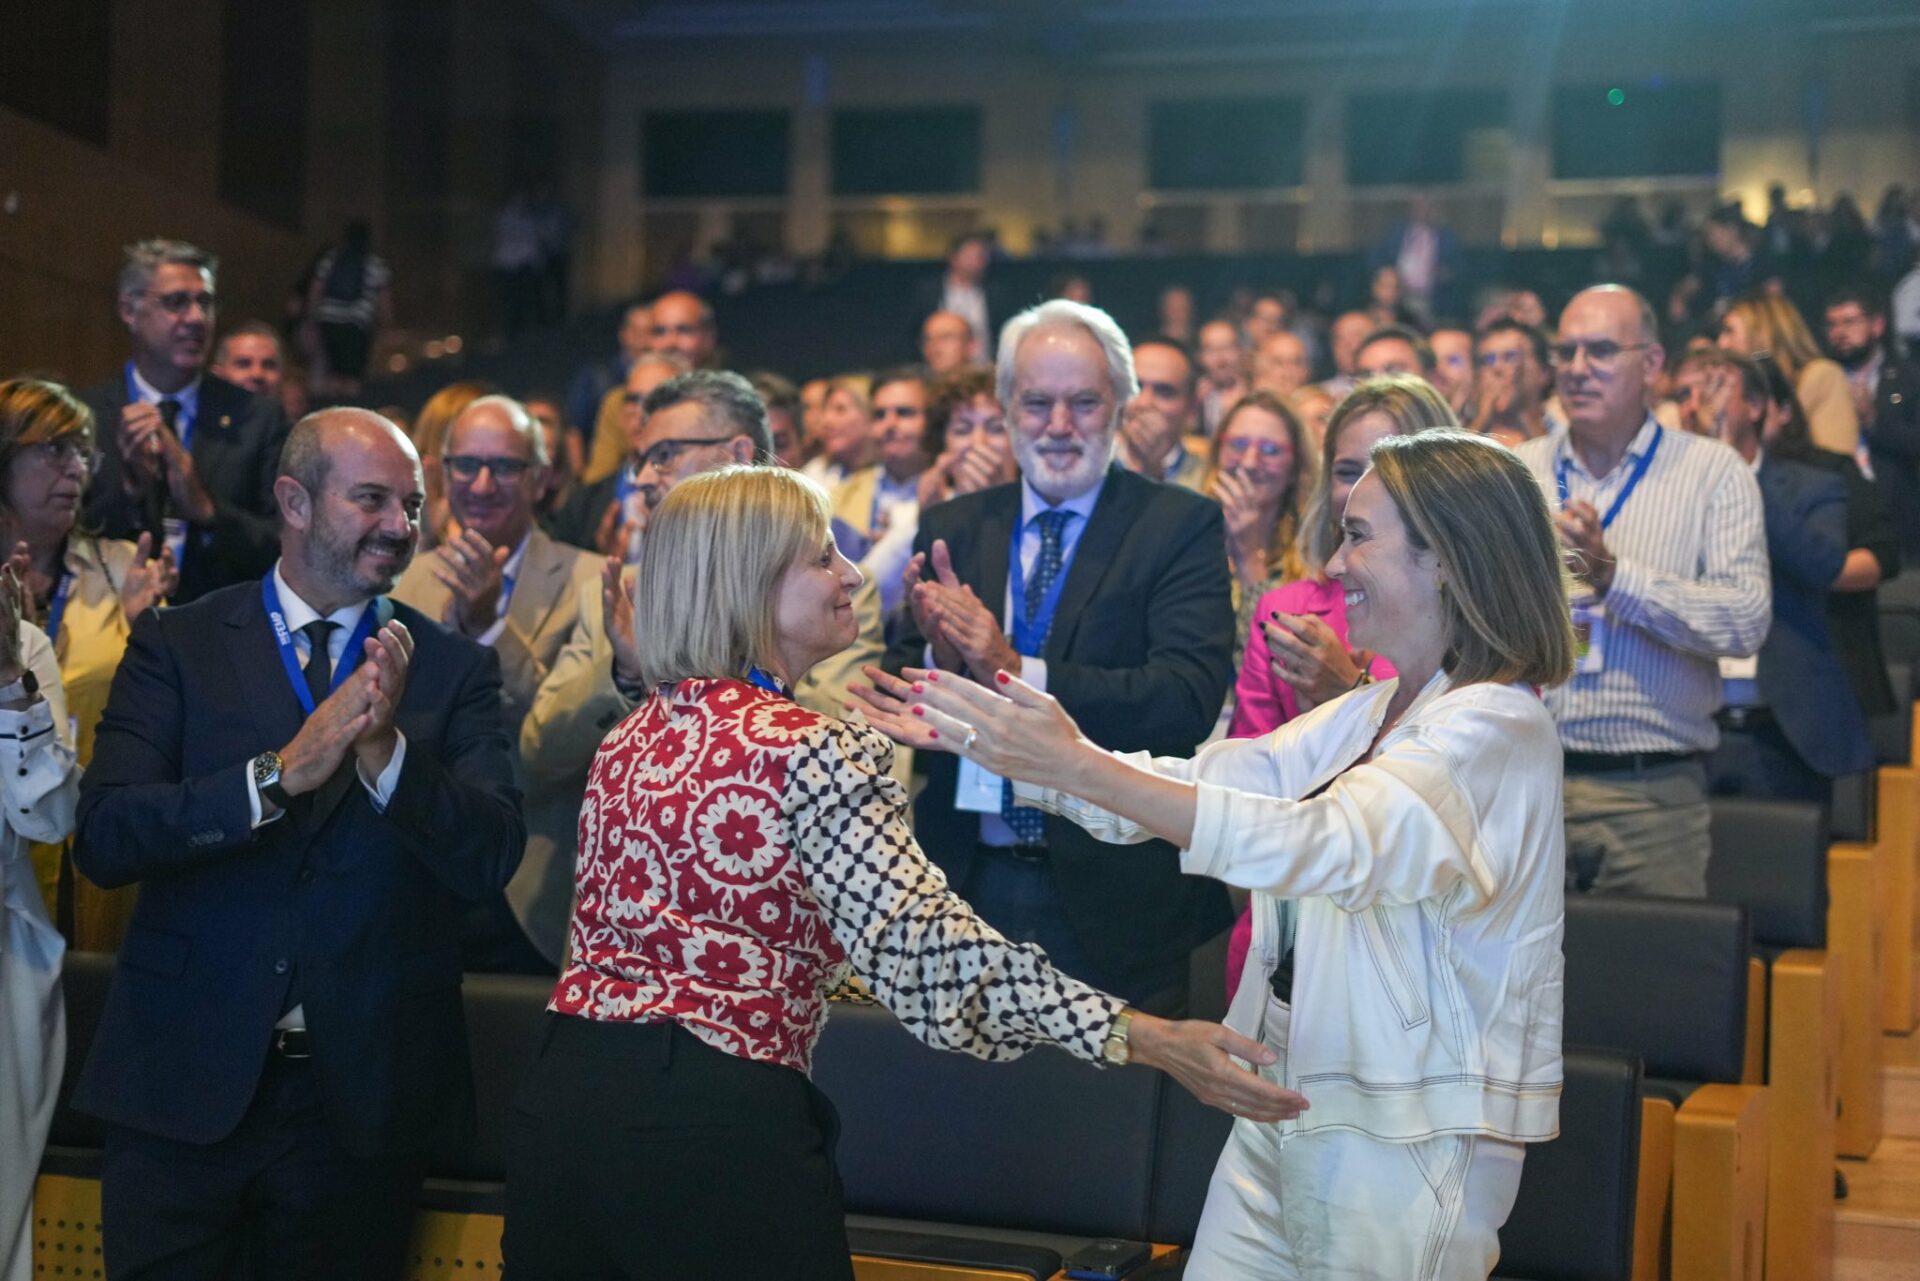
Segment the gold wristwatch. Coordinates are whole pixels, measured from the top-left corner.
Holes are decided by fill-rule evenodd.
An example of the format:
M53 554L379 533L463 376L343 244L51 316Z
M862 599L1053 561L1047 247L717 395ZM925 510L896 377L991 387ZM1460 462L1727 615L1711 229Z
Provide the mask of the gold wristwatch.
M1101 1054L1104 1061L1111 1066L1125 1066L1131 1061L1130 1030L1134 1011L1124 1007L1115 1017L1108 1033L1102 1044Z

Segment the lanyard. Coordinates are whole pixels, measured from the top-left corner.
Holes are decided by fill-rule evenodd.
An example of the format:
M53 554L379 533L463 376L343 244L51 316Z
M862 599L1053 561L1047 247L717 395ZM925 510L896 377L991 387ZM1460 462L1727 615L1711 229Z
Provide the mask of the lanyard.
M1071 558L1065 548L1065 527L1062 528L1062 563L1031 620L1026 616L1025 576L1020 549L1026 526L1022 525L1011 541L1009 571L1012 601L1014 647L1019 654L1037 657L1048 635L1068 573Z
M1621 491L1600 522L1603 531L1609 528L1648 470L1664 434L1664 428L1657 426L1645 452L1640 456ZM1556 478L1560 504L1564 507L1569 498L1568 471L1566 458L1561 458L1556 465Z
M50 600L47 618L46 634L50 642L57 640L74 575L71 570L64 570L55 586Z
M176 395L171 397L162 396L161 399L173 399L179 407L175 422L172 426L183 447L190 450L195 414L181 397ZM141 403L144 399L135 378L133 362L129 361L125 368L126 376L127 398L129 403Z
M282 663L295 694L307 714L315 712L315 703L297 656L293 636L288 627L272 573L262 579L262 599L270 621ZM379 602L377 598L368 602L332 674L329 693L338 688L364 655L364 644L373 634L379 619Z
M791 698L791 691L782 685L777 678L771 676L758 667L754 666L749 668L746 679L757 687L781 696Z

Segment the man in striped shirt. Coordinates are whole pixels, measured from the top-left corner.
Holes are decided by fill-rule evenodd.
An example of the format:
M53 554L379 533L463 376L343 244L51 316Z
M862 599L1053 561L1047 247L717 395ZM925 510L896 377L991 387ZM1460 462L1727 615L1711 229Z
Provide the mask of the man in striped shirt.
M1713 439L1663 430L1648 411L1648 389L1665 360L1653 313L1643 298L1622 286L1604 285L1577 294L1562 314L1552 358L1568 426L1516 447L1545 490L1576 576L1572 604L1582 655L1573 680L1545 694L1565 749L1568 889L1697 898L1705 895L1709 832L1704 755L1719 742L1714 714L1721 702L1720 658L1747 659L1757 652L1770 626L1770 584L1761 497L1752 471L1734 451Z

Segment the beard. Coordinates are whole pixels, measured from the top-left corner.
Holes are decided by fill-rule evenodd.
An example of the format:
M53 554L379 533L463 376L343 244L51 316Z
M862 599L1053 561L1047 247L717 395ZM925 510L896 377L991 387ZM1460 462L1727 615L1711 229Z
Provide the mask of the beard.
M1873 342L1858 346L1835 346L1832 351L1834 359L1846 369L1856 369L1868 362L1877 348Z
M315 520L309 531L304 558L311 573L347 595L356 597L387 594L410 562L418 536L398 538L376 531L357 536L326 518L323 507L316 505ZM384 570L361 571L360 563L362 555L383 552L391 554L390 567Z
M1074 442L1079 448L1078 456L1063 450L1055 453L1053 441L1016 438L1013 451L1021 475L1039 492L1056 502L1075 497L1093 488L1105 474L1113 452L1114 435L1104 434L1077 438Z

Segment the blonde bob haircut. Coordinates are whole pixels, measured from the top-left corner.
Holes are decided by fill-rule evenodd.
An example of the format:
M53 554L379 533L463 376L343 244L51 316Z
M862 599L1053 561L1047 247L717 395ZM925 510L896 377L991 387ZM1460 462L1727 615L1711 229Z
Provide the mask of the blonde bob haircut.
M776 467L729 465L687 479L674 486L650 518L643 539L635 593L637 647L642 680L651 689L691 679L741 678L755 666L771 670L776 656L776 610L781 579L798 558L817 556L830 542L831 505L825 489L798 472Z
M1567 603L1570 585L1559 542L1541 486L1513 453L1492 439L1457 430L1439 429L1381 439L1370 452L1371 469L1395 504L1415 548L1432 550L1437 560L1449 633L1443 667L1455 684L1527 682L1541 687L1564 683L1574 671L1575 639Z
M1459 420L1445 399L1424 379L1409 375L1386 375L1361 382L1331 411L1323 436L1319 464L1299 520L1299 563L1315 578L1324 579L1324 567L1341 541L1341 512L1333 511L1331 491L1335 458L1341 434L1348 425L1369 414L1382 413L1393 423L1394 435L1408 435L1437 428L1460 428Z

